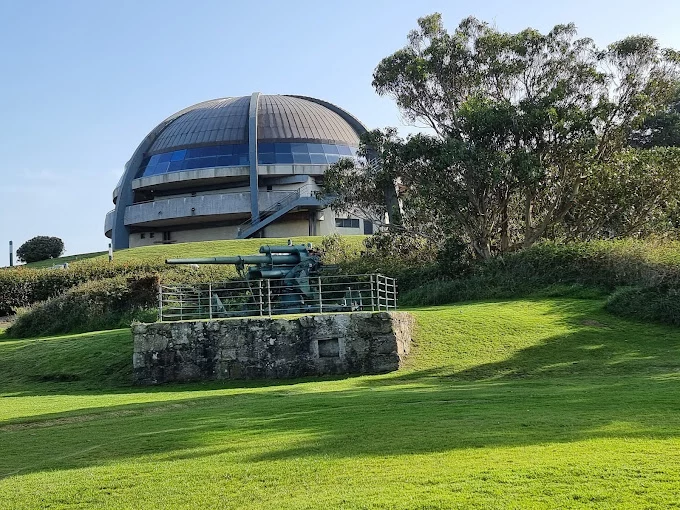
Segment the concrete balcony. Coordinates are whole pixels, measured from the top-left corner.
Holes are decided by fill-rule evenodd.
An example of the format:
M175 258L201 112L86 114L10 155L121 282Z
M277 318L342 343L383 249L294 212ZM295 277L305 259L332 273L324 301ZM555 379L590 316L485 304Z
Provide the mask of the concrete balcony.
M236 193L212 194L190 197L171 198L136 204L125 208L125 225L168 225L180 223L176 220L195 222L208 217L212 219L242 219L250 216L250 193L246 192ZM269 209L286 197L290 195L290 191L259 192L258 203L261 211ZM107 214L107 226L109 219Z
M215 180L221 182L229 182L230 180L248 178L250 170L248 166L240 166L236 167L212 167L172 172L138 178L132 181L132 188L136 190L154 187L162 187L177 183L185 183L190 181L205 180Z
M105 236L111 238L111 236L114 220L114 216L115 210L111 210L106 214L105 221Z

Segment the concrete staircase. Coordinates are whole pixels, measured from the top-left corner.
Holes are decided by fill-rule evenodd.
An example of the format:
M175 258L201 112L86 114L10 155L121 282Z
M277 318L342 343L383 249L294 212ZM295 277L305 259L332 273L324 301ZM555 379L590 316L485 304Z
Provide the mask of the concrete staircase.
M237 237L239 239L246 239L252 236L262 229L296 208L305 207L323 209L332 201L332 197L318 197L316 189L310 184L306 184L288 195L268 209L261 212L259 221L253 222L252 218L240 225Z

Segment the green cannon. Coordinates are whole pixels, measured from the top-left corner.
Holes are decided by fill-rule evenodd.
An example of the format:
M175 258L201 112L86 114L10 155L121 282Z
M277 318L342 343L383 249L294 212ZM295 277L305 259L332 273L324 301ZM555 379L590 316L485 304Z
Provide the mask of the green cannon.
M264 245L259 248L260 255L212 257L204 258L166 259L166 264L225 264L234 265L243 279L251 286L255 283L264 281L266 285L264 291L262 284L258 284L256 294L251 287L251 295L257 295L262 303L262 292L267 293L269 308L273 297L274 305L288 313L297 313L305 311L318 311L319 306L312 304L320 301L319 286L311 284L310 277L319 276L322 266L319 254L312 249L311 245L291 245L277 246ZM219 293L212 293L210 298L217 312L223 316L240 314L227 312Z

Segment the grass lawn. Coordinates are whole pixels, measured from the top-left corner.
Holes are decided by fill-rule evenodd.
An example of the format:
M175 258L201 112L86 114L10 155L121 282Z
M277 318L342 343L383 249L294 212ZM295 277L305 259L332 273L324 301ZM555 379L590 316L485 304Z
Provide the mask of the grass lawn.
M255 254L259 253L259 247L265 244L276 245L286 245L289 238L296 244L304 244L311 242L316 248L320 247L324 236L303 236L288 238L258 238L239 240L224 240L169 244L157 244L143 247L121 250L114 252L114 261L119 262L157 262L162 263L168 258L211 257ZM37 268L50 268L55 265L67 262L71 264L87 260L108 260L108 251L98 252L66 256L33 263L25 264L26 267ZM352 248L358 252L364 249L363 241L368 236L362 235L347 235L342 237L348 244Z
M42 261L29 263L25 264L26 267L37 268L51 268L52 266L67 263L71 264L78 261L85 260L97 257L108 257L106 250L101 252L97 252L65 256L53 259L50 259Z
M167 258L207 257L258 254L260 246L265 244L276 245L286 245L289 238L254 238L241 240L225 240L170 244L161 244L118 251L114 252L114 260L121 262L157 261L162 262ZM295 244L304 244L310 241L316 247L320 246L323 239L322 235L313 237L296 237L290 238ZM352 236L342 236L350 245L355 246L359 251L363 246L363 240L368 236L358 235ZM108 255L100 255L99 259L107 259Z
M391 374L339 379L170 385L152 389L129 386L131 350L129 333L123 330L32 340L9 340L0 336L0 508L532 508L667 508L680 506L680 329L625 321L603 313L601 300L542 299L468 304L414 310L418 324L415 349L405 369Z

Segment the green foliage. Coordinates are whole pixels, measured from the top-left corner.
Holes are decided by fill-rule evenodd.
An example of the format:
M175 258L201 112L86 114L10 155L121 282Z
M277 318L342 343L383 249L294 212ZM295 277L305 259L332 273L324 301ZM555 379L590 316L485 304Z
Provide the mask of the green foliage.
M598 48L591 39L577 37L575 25L557 25L546 34L530 29L508 34L474 18L464 19L453 32L446 31L439 13L418 20L418 28L409 34L407 46L380 61L372 82L378 93L393 98L407 120L430 127L436 135L419 134L402 141L390 129L374 131L363 137L363 153L368 157L371 143L378 144L367 164L344 161L330 168L327 186L342 208L355 199L362 209L385 213L389 208L384 190L394 191L403 210L391 228L441 241L450 236L466 240L475 256L484 260L497 253L508 253L546 239L588 239L641 234L668 227L666 200L680 195L680 151L654 152L624 151L632 134L651 115L668 109L679 82L680 68L677 52L660 48L654 37L630 36L605 48Z
M664 284L633 287L625 287L617 290L610 296L604 309L619 316L629 317L648 322L660 322L680 326L680 286Z
M135 319L156 320L155 312L148 310L157 306L158 292L158 277L154 275L137 275L133 277L120 276L85 282L58 296L36 305L19 316L6 332L7 337L21 338L110 329L126 327Z
M643 237L653 234L663 234L677 237L680 225L678 217L680 194L680 147L657 147L648 149L625 149L614 155L607 162L592 166L590 178L582 183L579 199L574 205L560 227L560 232L568 239L584 239L632 236Z
M366 274L377 273L396 278L401 291L409 290L421 285L423 281L428 281L437 277L440 269L436 266L437 247L425 238L408 235L404 235L382 232L365 239L363 250L360 257L348 258L340 261L339 265L342 272L346 274Z
M475 264L469 275L454 279L431 281L401 295L400 302L405 305L431 305L473 300L526 296L541 293L545 295L580 295L589 288L599 289L603 292L611 292L620 287L638 285L659 289L666 288L680 289L680 243L671 241L642 241L631 240L586 242L562 244L551 242L540 243L528 249Z
M680 334L677 329L623 320L603 312L599 300L536 299L481 303L413 310L417 323L414 349L403 370L390 374L320 380L226 382L142 388L130 386L132 346L129 330L32 340L10 340L0 337L0 502L11 509L60 508L286 508L401 509L424 508L672 508L680 496L678 385Z
M237 277L237 273L233 266L225 265L206 265L196 269L186 266L169 266L164 263L166 258L198 257L221 255L234 255L256 253L262 243L286 244L286 239L252 239L164 245L125 250L115 253L114 260L111 264L105 255L71 263L67 269L46 270L22 266L10 269L0 269L0 315L10 314L18 308L30 306L61 294L72 287L86 282L119 276L131 276L149 273L158 274L162 281L168 283L192 283L218 281ZM360 246L365 236L351 236L345 239L348 246ZM295 242L324 242L322 237L304 238L295 238ZM348 255L352 249L347 248Z
M56 237L42 236L37 236L23 243L17 250L16 253L19 260L27 263L36 262L59 257L64 253L64 244L62 240Z
M631 146L644 148L659 147L680 147L680 83L677 87L671 100L667 106L659 111L652 114L645 118L641 126L632 132L630 138Z

